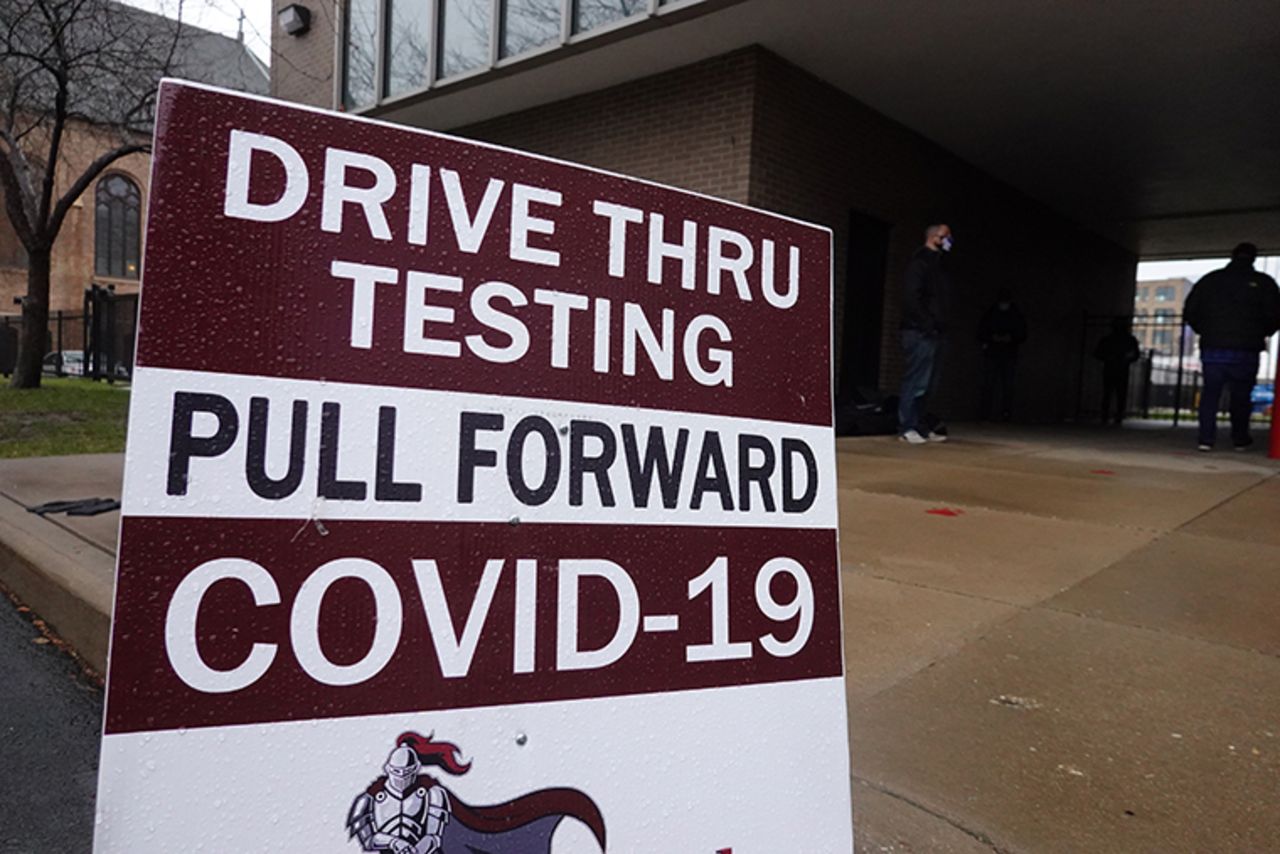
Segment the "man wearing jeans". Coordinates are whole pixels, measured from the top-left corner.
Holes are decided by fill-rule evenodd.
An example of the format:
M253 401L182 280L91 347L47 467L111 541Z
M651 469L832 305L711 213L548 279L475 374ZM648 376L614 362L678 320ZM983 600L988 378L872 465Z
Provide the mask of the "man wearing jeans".
M952 244L951 229L945 224L932 224L925 230L925 244L914 252L906 270L902 309L901 334L905 365L900 388L898 420L900 440L916 445L931 441L945 441L947 436L934 425L923 429L920 421L931 391L937 387L939 349L945 329L946 304L950 289L950 279L942 263L943 253L950 251Z
M1258 250L1252 243L1242 243L1233 250L1231 262L1224 268L1211 272L1199 280L1188 297L1184 309L1185 320L1201 338L1201 360L1203 367L1203 387L1199 407L1199 451L1211 451L1215 443L1217 412L1224 387L1229 391L1232 439L1235 450L1243 450L1252 444L1249 428L1251 397L1259 366L1259 351L1265 349L1268 337L1280 327L1280 289L1271 277L1253 269Z

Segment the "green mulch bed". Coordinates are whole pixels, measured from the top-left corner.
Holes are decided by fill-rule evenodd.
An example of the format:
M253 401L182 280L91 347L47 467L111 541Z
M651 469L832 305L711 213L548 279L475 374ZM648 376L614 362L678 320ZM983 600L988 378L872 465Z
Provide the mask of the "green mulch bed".
M56 378L44 377L41 388L32 390L16 390L4 385L0 386L0 458L8 458L124 451L125 429L129 397L128 387L78 378Z

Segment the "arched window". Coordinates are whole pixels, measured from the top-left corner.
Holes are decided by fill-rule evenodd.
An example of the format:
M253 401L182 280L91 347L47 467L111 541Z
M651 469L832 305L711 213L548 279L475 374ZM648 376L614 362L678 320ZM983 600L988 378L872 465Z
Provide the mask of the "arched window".
M121 174L112 174L98 181L96 190L95 211L95 271L96 275L135 279L139 276L140 232L140 193L136 184Z

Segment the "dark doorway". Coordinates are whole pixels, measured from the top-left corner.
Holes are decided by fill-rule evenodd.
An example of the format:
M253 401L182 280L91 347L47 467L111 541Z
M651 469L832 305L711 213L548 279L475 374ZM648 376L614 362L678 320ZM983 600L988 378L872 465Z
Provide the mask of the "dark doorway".
M885 279L891 226L875 217L855 211L850 216L840 372L839 399L846 402L859 397L857 389L876 390L879 384L880 360Z

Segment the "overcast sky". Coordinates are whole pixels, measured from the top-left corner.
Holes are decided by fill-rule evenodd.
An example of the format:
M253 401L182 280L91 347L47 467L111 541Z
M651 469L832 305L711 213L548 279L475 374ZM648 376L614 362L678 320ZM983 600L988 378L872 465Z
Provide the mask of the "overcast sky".
M1145 281L1184 277L1194 282L1206 273L1224 266L1228 262L1228 258L1208 259L1141 262L1138 268L1138 281ZM1255 268L1264 271L1276 278L1280 278L1280 256L1271 256L1258 259Z
M181 7L181 18L184 22L233 37L237 35L239 18L242 9L246 16L244 29L245 43L262 61L270 64L270 43L272 19L272 0L183 0ZM127 4L159 13L172 18L178 18L179 0L122 0Z

